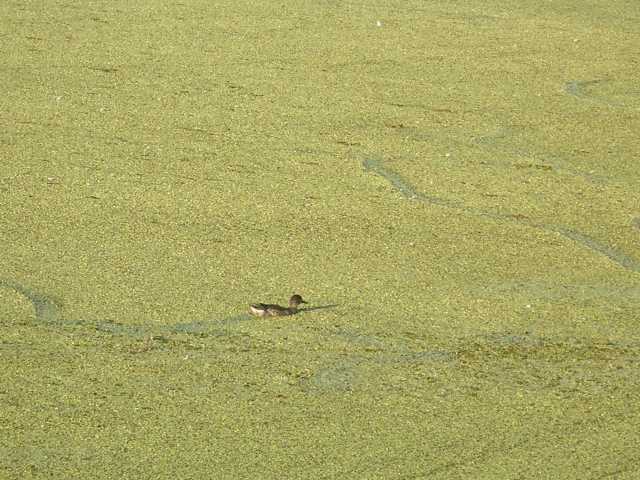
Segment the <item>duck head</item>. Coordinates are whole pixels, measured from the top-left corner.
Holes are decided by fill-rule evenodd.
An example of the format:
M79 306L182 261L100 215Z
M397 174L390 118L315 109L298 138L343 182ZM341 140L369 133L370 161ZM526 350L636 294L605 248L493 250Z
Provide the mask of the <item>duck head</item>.
M306 304L307 302L303 300L303 299L300 295L296 294L295 294L290 298L289 303L289 307L292 308L296 308L301 304Z

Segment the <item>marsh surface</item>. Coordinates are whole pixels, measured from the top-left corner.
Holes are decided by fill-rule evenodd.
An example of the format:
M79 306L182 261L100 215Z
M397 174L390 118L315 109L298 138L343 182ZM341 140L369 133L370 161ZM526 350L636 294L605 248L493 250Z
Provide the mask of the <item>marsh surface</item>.
M97 2L75 5L55 0L42 7L12 0L0 5L1 79L0 260L0 476L7 478L272 478L352 478L637 478L640 418L640 192L640 109L636 54L640 39L640 6L626 1L567 2L506 6L501 2L189 2L170 6L151 0L129 4ZM301 293L312 307L291 318L257 319L246 314L249 302L284 302L293 291Z

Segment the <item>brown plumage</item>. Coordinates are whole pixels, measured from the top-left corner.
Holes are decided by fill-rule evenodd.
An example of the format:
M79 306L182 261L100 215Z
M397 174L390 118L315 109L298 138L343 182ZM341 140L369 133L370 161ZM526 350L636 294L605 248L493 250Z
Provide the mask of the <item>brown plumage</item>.
M298 305L306 303L300 295L295 294L290 298L288 307L284 307L279 305L259 303L250 305L250 312L255 316L261 317L274 316L284 316L296 314L298 311Z

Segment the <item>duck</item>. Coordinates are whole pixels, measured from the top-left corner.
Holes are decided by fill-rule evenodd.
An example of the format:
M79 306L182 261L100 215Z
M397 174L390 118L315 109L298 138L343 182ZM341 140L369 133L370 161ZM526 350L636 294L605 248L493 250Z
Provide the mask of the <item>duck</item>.
M252 315L260 317L293 315L297 313L299 304L307 304L300 295L295 294L290 297L288 307L284 307L279 305L259 303L250 305L250 311Z

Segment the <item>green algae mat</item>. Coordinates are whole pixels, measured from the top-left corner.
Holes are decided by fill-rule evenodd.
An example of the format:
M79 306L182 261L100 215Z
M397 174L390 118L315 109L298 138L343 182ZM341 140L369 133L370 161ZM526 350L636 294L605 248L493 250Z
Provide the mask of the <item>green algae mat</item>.
M638 478L640 458L640 93L637 54L640 43L640 3L621 0L528 2L430 1L157 2L28 2L9 0L0 8L0 478L170 478L439 479ZM311 302L296 316L259 320L247 314L251 302L283 303L294 292Z

